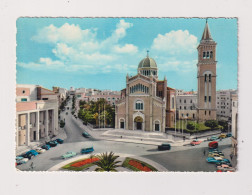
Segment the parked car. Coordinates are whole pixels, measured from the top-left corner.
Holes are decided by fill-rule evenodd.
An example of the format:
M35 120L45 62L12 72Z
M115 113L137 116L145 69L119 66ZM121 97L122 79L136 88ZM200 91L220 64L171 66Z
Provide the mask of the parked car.
M190 143L192 146L199 145L202 141L195 139Z
M64 140L57 138L59 139L54 140L57 141L59 144L63 144Z
M224 155L220 155L217 153L210 153L209 152L208 157L219 157L224 158Z
M22 156L22 159L17 159L16 161L17 165L25 164L25 163L29 161L29 159L27 158L23 158Z
M74 152L70 151L70 152L65 153L67 154L62 155L63 160L64 159L72 157L78 155Z
M21 157L25 158L29 159L29 160L34 157L34 155L30 153L26 154L26 153L21 155L23 156Z
M91 137L89 133L88 135L88 133L84 131L82 134L83 137L87 138Z
M46 145L41 146L42 149L49 150L51 148L50 145L44 144Z
M219 152L218 148L209 148L209 152Z
M54 140L52 141L46 142L47 145L50 145L50 147L56 147L58 143L58 142Z
M217 160L216 158L211 157L207 157L206 160L208 163L219 163L222 159L221 160Z
M218 142L216 141L212 141L214 142L211 142L207 145L209 145L209 148L217 148L218 146Z
M232 133L228 133L227 132L226 137L232 137Z
M214 141L220 139L216 136L212 136L209 138L206 139L209 141Z
M168 143L162 143L162 144L158 146L158 150L161 151L166 150L170 150L171 149L171 145Z
M40 154L45 152L46 150L42 148L39 147L35 149L36 151L36 152Z
M220 133L219 139L222 139L227 137L226 134L222 133L221 135Z
M94 151L94 148L92 147L88 147L90 148L82 148L81 150L81 154L85 154L90 153Z

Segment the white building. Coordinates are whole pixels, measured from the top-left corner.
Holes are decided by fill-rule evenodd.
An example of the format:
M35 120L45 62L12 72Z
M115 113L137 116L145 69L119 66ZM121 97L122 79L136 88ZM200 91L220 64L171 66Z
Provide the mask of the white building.
M197 95L179 95L177 96L176 97L176 103L177 107L176 108L177 114L177 118L180 119L184 119L195 120L196 118L197 109L196 111L197 101Z
M237 90L234 90L231 89L227 90L221 90L217 91L216 96L216 100L217 114L217 118L220 120L229 120L231 119L232 109L232 96L233 94L237 94Z
M235 155L237 155L237 142L238 144L237 137L237 133L238 129L236 128L238 128L237 123L238 125L238 98L237 94L232 94L232 116L231 114L232 118L232 135L231 139L232 143L233 153Z
M17 147L24 145L29 146L31 142L36 142L47 139L51 136L58 134L58 103L57 94L49 89L46 89L38 85L24 85L18 84L16 87L16 128L17 132L16 137L16 143Z

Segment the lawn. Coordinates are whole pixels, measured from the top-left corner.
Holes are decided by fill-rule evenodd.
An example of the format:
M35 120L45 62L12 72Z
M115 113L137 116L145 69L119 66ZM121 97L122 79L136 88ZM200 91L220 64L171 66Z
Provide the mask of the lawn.
M182 129L190 131L192 130L188 130L186 127L186 126L189 121L190 120L185 121L187 120L177 120L176 123L176 129L180 129L184 128ZM198 131L200 131L209 130L210 128L205 126L203 122L199 123L196 122L197 125L198 123L199 127ZM196 121L192 121L193 123Z

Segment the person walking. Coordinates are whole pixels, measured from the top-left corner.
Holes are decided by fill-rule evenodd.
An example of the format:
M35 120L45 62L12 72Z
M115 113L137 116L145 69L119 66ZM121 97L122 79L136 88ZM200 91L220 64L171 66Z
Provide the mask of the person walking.
M205 148L203 152L204 156L205 156L206 153Z
M30 166L30 169L33 170L34 166L33 165L33 161Z
M232 152L230 155L230 159L232 160L233 156Z

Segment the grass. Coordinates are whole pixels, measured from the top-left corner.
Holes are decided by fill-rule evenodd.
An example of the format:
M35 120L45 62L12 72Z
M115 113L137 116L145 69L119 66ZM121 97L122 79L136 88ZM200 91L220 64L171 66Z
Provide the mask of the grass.
M183 128L184 130L193 131L195 130L190 130L186 128L186 126L189 121L190 120L185 121L187 120L179 120L177 121L176 122L176 127L177 129L181 129ZM198 131L210 130L210 128L205 126L204 123L197 123L197 122L195 123L199 125L199 129L196 130ZM193 123L196 121L192 121Z
M62 169L66 169L74 171L81 171L94 165L93 163L87 164L80 167L75 167L71 166L72 164L85 160L90 158L83 158L85 159L81 159L77 161L72 162L62 167Z
M153 171L158 171L157 169L150 165L144 162L133 158L127 157L124 161L122 165L122 167L128 168L129 169L133 171L142 171L140 170L135 167L128 164L130 160L132 160L136 161L140 163L144 166L148 167L149 168Z

